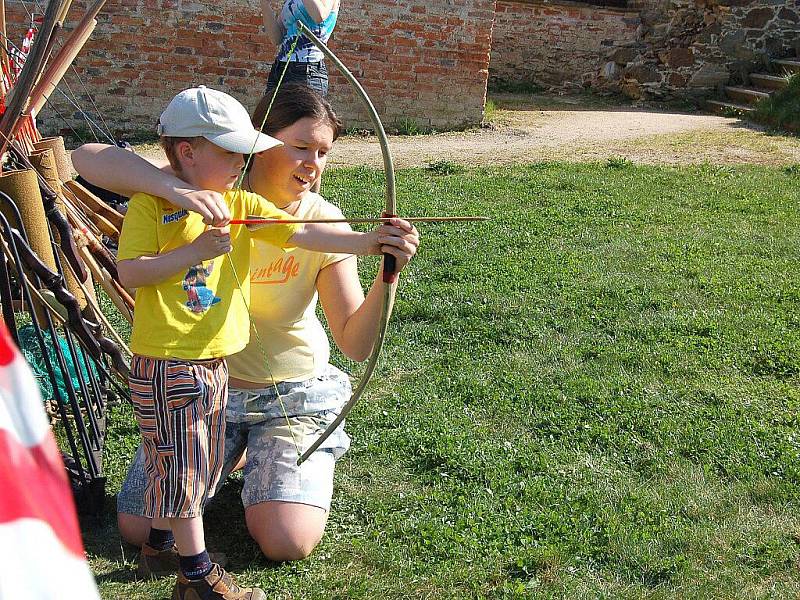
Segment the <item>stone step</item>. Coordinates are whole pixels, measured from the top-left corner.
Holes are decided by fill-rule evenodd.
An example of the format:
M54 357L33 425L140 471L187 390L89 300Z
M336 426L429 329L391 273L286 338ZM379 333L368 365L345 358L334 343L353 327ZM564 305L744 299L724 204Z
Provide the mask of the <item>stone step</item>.
M781 60L772 60L771 64L776 67L777 72L788 72L793 74L800 73L800 59L783 59Z
M741 104L731 102L714 100L708 100L707 104L710 111L719 114L729 116L732 114L748 114L753 112L755 108L751 105Z
M740 103L755 104L761 100L769 97L770 93L750 88L731 86L725 86L724 90L727 97L732 100Z
M772 75L761 73L751 73L749 77L750 79L750 83L754 86L766 90L779 90L788 87L788 81L786 77Z

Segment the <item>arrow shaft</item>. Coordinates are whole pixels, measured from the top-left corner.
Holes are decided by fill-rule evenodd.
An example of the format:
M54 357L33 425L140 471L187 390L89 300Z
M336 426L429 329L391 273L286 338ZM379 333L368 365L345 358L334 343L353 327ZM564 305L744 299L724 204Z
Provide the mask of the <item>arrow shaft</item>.
M381 217L379 218L331 219L303 219L299 220L291 219L261 219L257 218L243 219L234 219L230 221L230 225L250 225L261 224L265 225L291 222L292 223L371 223L388 222L393 218L387 217ZM410 222L455 222L484 221L488 220L488 217L476 216L466 216L462 217L397 217Z

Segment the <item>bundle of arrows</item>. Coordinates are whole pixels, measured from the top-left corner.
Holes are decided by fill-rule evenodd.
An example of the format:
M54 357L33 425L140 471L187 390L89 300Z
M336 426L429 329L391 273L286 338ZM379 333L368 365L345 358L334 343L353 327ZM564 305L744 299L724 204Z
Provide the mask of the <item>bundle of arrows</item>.
M123 216L73 180L62 137L43 138L36 127L36 118L90 36L105 0L94 2L85 13L72 18L74 25L68 34L63 25L70 7L70 0L49 1L42 16L34 16L21 36L6 32L5 4L0 1L0 155L3 161L0 176L0 305L4 322L36 374L53 423L63 434L69 471L80 509L94 513L102 506L104 480L101 459L108 401L129 396L125 382L129 368L130 352L100 306L99 287L125 319L132 320L133 300L116 279L116 259L102 242L118 238ZM13 39L23 39L17 46Z

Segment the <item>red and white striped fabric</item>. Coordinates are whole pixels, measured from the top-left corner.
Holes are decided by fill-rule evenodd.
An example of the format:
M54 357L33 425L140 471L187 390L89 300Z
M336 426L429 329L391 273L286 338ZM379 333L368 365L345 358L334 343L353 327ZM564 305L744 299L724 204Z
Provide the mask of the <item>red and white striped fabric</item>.
M99 598L96 586L85 557L71 490L61 458L47 420L37 385L27 364L14 345L4 323L0 320L0 574L0 600L24 600L57 598L89 600Z

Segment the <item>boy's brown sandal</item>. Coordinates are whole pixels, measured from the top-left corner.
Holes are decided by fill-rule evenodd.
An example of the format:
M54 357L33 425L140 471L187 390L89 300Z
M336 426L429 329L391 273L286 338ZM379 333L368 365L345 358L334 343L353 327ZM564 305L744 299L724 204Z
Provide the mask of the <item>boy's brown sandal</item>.
M175 575L179 570L179 555L175 546L169 549L161 551L154 549L146 543L142 545L138 560L137 575L140 579L155 579ZM219 564L224 567L227 563L226 555L219 553L210 553L209 556L212 562Z
M173 591L172 600L266 600L266 594L259 588L239 588L230 574L217 564L214 564L210 573L200 580L188 580L182 573L178 573L178 579Z

